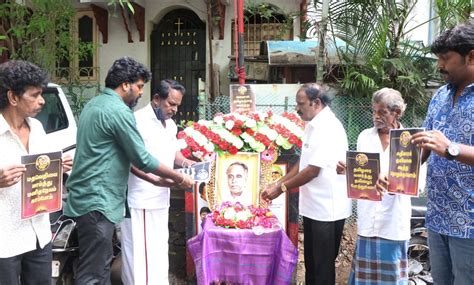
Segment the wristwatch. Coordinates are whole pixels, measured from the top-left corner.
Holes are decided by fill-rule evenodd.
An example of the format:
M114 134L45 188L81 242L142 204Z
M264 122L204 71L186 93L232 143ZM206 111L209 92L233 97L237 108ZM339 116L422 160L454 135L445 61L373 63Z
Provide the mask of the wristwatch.
M287 192L287 188L285 184L283 183L281 183L280 185L281 191L284 192L282 193Z
M453 142L451 142L446 149L445 152L446 159L450 160L454 160L460 154L460 150L459 145Z

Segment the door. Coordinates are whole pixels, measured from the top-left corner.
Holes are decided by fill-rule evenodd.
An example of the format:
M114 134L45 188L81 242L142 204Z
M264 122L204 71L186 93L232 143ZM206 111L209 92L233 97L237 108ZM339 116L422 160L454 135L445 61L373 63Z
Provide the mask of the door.
M198 82L200 77L204 82L206 74L205 65L206 64L205 49L206 45L205 40L205 25L193 11L186 9L177 9L166 14L160 22L155 26L151 36L151 46L152 70L153 74L152 83L152 90L164 79L173 79L183 84L186 89L186 93L175 117L176 122L191 120L198 121Z

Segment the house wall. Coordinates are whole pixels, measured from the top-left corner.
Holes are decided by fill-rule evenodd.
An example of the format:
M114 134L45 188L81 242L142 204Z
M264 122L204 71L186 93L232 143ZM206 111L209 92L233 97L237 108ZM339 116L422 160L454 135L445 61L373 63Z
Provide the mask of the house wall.
M409 22L406 27L406 31L413 29L413 31L408 34L409 39L413 41L423 42L424 45L427 46L431 44L434 38L434 33L436 29L435 24L431 21L427 23L434 15L434 11L432 7L432 1L418 1L413 10L411 14L412 16Z
M435 13L433 6L432 0L428 1L418 1L415 6L410 15L409 20L406 24L405 31L412 31L408 34L408 38L413 41L422 42L426 46L430 45L434 38L435 38L435 34L438 28L433 21L427 22L434 17ZM312 21L316 21L320 20L316 15L314 10L314 6L308 4L308 17L312 19ZM309 30L307 36L309 38L318 38L315 35L313 30Z
M108 44L102 44L102 36L99 32L99 37L98 66L100 66L100 84L103 84L109 68L115 59L124 56L129 56L134 58L138 61L150 66L151 62L151 53L149 40L154 27L166 14L172 10L180 8L188 8L195 12L202 21L207 23L207 14L205 0L148 0L139 2L145 9L145 41L139 42L139 34L131 15L127 19L128 24L134 43L128 43L127 34L119 6L116 6L115 12L112 7L108 7L109 12L108 33ZM225 29L225 36L223 40L218 40L218 28L214 26L214 40L212 41L213 57L213 62L219 65L220 79L220 93L228 95L229 91L228 67L229 63L229 57L231 53L231 25L234 14L234 0L221 0L226 6ZM256 3L266 2L277 6L287 13L299 11L301 0L275 0L263 1L255 0ZM145 86L145 92L137 107L138 108L145 106L150 100L150 83ZM293 30L294 39L298 39L299 33L299 19L296 18ZM206 55L207 68L206 83L206 91L208 91L209 81L209 52ZM85 7L90 3L98 4L105 7L102 1L91 1L77 6ZM209 51L209 42L206 40L206 51ZM206 30L206 38L207 40L207 28Z
M78 4L78 8L88 7L89 2L100 5L109 9L109 40L107 44L102 44L102 36L99 32L98 66L100 66L100 85L104 82L108 69L116 58L127 55L149 66L151 62L151 53L149 39L155 25L170 11L180 8L188 8L195 12L203 22L207 22L206 2L202 0L141 0L137 2L145 8L145 41L139 42L139 34L130 13L127 19L134 43L128 43L127 36L120 10L118 4L115 8L106 5L104 0L81 0L82 4ZM229 65L229 57L231 53L232 45L231 24L234 17L234 0L221 0L226 6L225 29L223 41L218 39L218 27L213 26L214 34L214 40L212 40L213 62L219 65L220 81L220 94L228 95L230 81L228 77ZM419 26L409 34L412 41L419 41L426 45L430 44L434 36L435 25L425 23L433 14L431 1L419 1L414 10L413 15L407 29ZM302 0L270 0L266 1L256 0L247 0L258 3L267 2L279 7L286 13L299 12ZM146 105L150 99L150 84L146 84L144 98L139 102L139 107ZM293 37L296 41L299 37L300 22L298 17L294 20ZM209 52L206 53L206 67L207 71L206 78L206 91L208 91L209 83ZM206 39L206 51L210 50L209 43ZM310 4L307 8L311 9Z
M213 47L213 61L220 65L220 93L228 95L229 93L229 89L230 79L228 78L229 64L229 57L231 53L233 43L231 43L232 34L232 29L231 25L234 17L234 11L233 0L229 0L230 4L226 6L225 36L223 40L218 40L218 29L214 27L214 40L212 41ZM301 0L271 0L269 1L253 1L259 3L265 2L270 3L280 8L284 13L299 12ZM300 23L299 18L294 20L293 33L293 39L299 39L300 29ZM207 54L207 58L209 61L209 57Z

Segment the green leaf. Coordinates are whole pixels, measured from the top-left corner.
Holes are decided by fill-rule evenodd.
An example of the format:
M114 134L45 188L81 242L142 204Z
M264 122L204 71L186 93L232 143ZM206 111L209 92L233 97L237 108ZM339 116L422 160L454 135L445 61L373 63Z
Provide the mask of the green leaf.
M354 96L369 96L376 90L383 87L391 87L400 90L407 101L418 102L426 102L425 89L426 82L440 78L435 72L434 62L429 59L429 49L417 43L408 41L407 27L412 27L413 13L417 0L396 1L392 0L342 0L340 1L331 1L329 9L329 25L333 38L333 46L337 40L345 42L345 46L338 45L337 51L340 61L344 64L341 68L342 76L338 81L342 93ZM467 0L445 0L449 5L464 2ZM317 16L320 10L322 1L315 1Z

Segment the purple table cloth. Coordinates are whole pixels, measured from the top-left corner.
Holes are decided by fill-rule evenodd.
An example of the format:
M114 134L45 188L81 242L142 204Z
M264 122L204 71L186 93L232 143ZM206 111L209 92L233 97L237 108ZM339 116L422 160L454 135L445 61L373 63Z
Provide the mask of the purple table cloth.
M263 233L258 235L252 230L234 229L227 229L215 226L210 217L206 218L203 231L196 236L188 240L187 246L194 260L198 284L208 284L212 282L225 281L240 284L290 284L293 271L296 265L298 256L297 249L291 242L283 230L267 230Z

